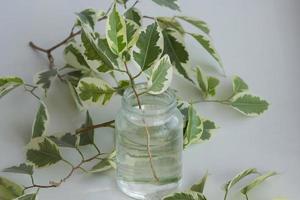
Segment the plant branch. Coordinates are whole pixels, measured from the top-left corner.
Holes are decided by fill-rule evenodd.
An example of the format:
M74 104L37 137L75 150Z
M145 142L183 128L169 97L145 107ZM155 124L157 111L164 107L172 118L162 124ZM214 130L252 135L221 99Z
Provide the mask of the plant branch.
M148 128L144 119L143 118L143 122L145 125L145 131L147 135L147 150L149 158L150 165L153 176L157 182L159 179L156 173L153 163L152 155L150 145L150 134ZM127 74L130 80L131 84L131 86L136 97L138 105L140 110L142 110L142 105L138 94L136 90L135 85L134 79L130 73L126 62L124 62L125 67L126 71Z
M77 129L75 132L77 135L80 134L81 134L90 130L94 130L92 129L107 127L114 128L114 126L112 124L116 121L112 120L110 121L99 124L94 125L82 128Z

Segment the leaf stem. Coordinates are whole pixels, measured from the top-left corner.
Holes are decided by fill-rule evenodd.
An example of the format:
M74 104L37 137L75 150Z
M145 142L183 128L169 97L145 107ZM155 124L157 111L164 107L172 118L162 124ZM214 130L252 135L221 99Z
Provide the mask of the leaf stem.
M150 134L148 128L144 119L143 117L143 122L145 125L145 131L147 135L147 150L149 158L150 165L153 176L156 181L159 181L159 179L156 173L153 163L152 155L150 145ZM142 106L141 101L135 87L135 84L134 79L130 73L126 62L124 62L125 67L126 71L127 74L130 80L132 89L134 93L135 94L139 109L142 110Z
M82 128L77 129L75 132L78 136L78 134L82 134L90 130L92 130L98 128L108 127L113 128L113 125L112 124L116 121L112 120L110 121L99 124L94 125Z

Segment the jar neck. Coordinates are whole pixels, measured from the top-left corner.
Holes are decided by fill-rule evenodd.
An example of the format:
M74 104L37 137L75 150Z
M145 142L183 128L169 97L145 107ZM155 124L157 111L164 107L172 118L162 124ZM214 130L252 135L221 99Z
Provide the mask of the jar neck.
M144 83L140 84L135 85L135 88L138 94L142 94L139 97L141 106L141 110L139 107L138 103L137 98L132 88L128 88L124 93L122 100L122 109L129 113L133 115L144 117L149 117L168 115L174 111L176 107L176 99L174 93L170 90L168 90L161 94L155 95L154 95L147 93L142 93L146 91L147 87L148 86Z

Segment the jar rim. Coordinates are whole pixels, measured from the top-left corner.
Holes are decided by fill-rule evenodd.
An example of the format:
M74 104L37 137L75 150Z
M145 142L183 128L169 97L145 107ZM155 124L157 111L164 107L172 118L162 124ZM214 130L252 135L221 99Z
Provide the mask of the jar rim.
M162 114L167 113L175 108L177 104L176 102L176 98L175 94L172 90L168 89L162 93L160 94L155 94L145 93L140 96L145 95L159 97L167 97L168 101L166 102L164 107L158 109L152 110L148 110L140 109L133 105L131 101L130 102L130 97L134 96L136 98L133 90L130 86L130 88L127 88L123 94L122 101L122 107L126 109L128 111L135 114L139 115L150 116ZM139 83L135 85L135 88L139 95L141 92L145 92L147 88L147 84L145 83ZM141 102L141 103L143 107L143 102Z

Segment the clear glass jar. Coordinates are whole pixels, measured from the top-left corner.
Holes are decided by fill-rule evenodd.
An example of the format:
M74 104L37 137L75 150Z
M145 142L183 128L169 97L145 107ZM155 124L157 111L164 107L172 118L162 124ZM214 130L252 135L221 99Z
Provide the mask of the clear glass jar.
M117 116L115 121L116 141L117 182L120 189L126 194L137 199L148 199L155 195L160 195L175 189L179 186L182 174L183 127L183 121L182 116L176 105L176 99L174 93L169 90L159 95L144 94L140 96L140 101L143 109L139 109L136 97L132 89L127 89L124 94L122 100L122 107ZM145 84L140 84L135 87L139 94L145 90Z

